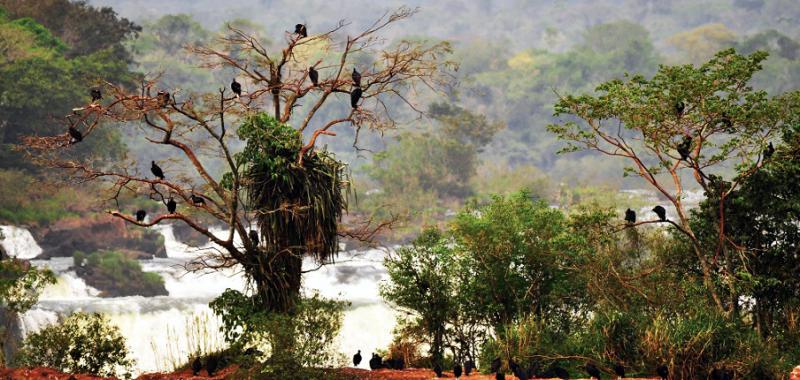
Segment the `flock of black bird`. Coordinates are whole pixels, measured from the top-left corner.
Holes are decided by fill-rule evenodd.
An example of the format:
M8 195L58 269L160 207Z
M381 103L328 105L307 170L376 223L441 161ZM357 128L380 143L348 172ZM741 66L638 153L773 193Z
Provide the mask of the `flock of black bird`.
M219 360L215 355L211 355L206 357L205 369L209 377L213 377L215 373L219 367ZM192 372L193 376L198 376L200 372L204 366L200 357L199 356L194 359L191 365Z
M508 366L513 376L521 380L541 378L547 378L570 379L570 373L565 369L557 365L553 365L542 371L537 370L536 364L532 362L528 367L524 368L513 360L509 359ZM384 368L400 370L404 369L405 363L403 359L391 359L385 360L373 352L369 363L370 370L375 370ZM477 368L474 362L470 360L465 362L463 366L457 362L453 366L452 371L455 378L459 378L463 375L468 376ZM497 380L504 380L506 375L501 369L503 364L500 357L496 357L490 364L490 373L494 373ZM711 373L712 380L731 380L734 372L725 368L716 368ZM595 364L587 362L584 367L585 372L593 379L600 379L602 372ZM615 375L620 379L625 378L626 374L626 369L623 363L617 362L612 368ZM662 380L666 380L669 376L669 370L667 366L662 364L655 368L655 374ZM357 351L352 360L354 366L358 367L362 360L361 350ZM443 370L440 364L435 364L433 370L438 378L443 376Z

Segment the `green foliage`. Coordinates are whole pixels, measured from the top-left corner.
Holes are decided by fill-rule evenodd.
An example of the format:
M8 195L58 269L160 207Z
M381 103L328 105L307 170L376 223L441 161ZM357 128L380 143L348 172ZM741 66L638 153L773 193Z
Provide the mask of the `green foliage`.
M156 273L142 271L141 264L136 260L127 258L124 254L116 251L99 251L87 254L78 251L74 253L73 260L76 271L88 284L102 291L101 296L120 296L141 295L146 296L167 295L163 278Z
M62 54L67 48L59 39L52 35L50 31L40 24L31 18L27 17L11 21L10 25L19 27L25 31L34 35L37 47L47 49L52 49L58 54Z
M3 307L15 313L24 313L38 302L39 296L45 287L56 282L55 276L49 269L41 270L31 266L28 262L20 260L8 258L3 258L0 262L0 301Z
M338 365L341 361L333 346L334 340L340 330L344 311L348 303L324 299L315 293L312 297L303 298L287 313L277 313L264 310L255 297L249 297L237 291L228 289L222 295L211 302L209 307L221 318L223 325L221 329L233 350L243 353L249 349L254 349L261 353L257 359L261 364L260 369L265 376L297 376L298 371L307 371L300 368L318 367L328 365Z
M81 373L99 376L122 376L132 369L133 362L129 357L124 338L117 327L110 324L107 318L97 313L89 314L79 312L71 315L57 325L48 326L37 332L29 335L24 341L16 360L16 365L21 366L53 368L68 373Z
M0 170L0 183L7 184L13 184L13 186L0 186L0 222L14 225L35 224L44 225L66 217L76 215L78 205L71 205L72 201L80 195L72 189L61 188L56 191L37 182L36 178L16 170Z

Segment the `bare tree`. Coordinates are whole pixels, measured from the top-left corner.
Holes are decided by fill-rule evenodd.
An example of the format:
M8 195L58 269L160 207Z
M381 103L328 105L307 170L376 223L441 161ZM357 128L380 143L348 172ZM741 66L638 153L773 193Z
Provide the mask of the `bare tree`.
M302 257L310 254L322 262L334 257L338 249L338 236L369 240L386 222L364 223L349 229L341 225L340 219L347 206L344 199L347 185L334 159L336 175L332 175L336 210L326 210L324 225L311 222L316 199L293 195L267 202L255 194L269 179L269 173L253 173L251 164L237 155L233 146L242 142L230 129L232 125L268 115L278 125L290 126L302 140L302 131L314 131L294 152L295 156L284 167L294 173L312 172L304 162L319 155L314 148L320 135L335 136L334 126L355 128L355 147L361 127L383 131L397 124L391 108L400 103L418 113L414 100L423 91L443 92L452 79L453 63L443 59L451 50L447 42L401 41L390 44L380 38L379 33L389 26L412 16L417 10L403 7L386 14L354 37L341 35L347 23L343 21L323 33L306 35L285 32L285 48L274 51L243 31L229 26L229 32L220 38L219 45L187 48L210 70L225 69L234 71L243 89L240 95L221 88L217 94L184 95L178 90L170 93L158 88L157 78L146 80L134 92L107 82L103 85L104 99L76 109L66 119L72 133L51 137L31 136L25 140L23 148L40 163L50 167L66 170L69 176L79 181L98 181L105 184L117 209L107 212L133 225L149 227L168 221L180 221L209 238L217 247L192 262L187 269L196 271L211 270L241 265L267 309L287 311L299 291ZM175 152L174 165L167 168L165 178L152 177L135 171L135 162L104 164L65 158L67 150L80 149L80 139L90 139L97 128L133 128L138 136L156 149L164 147ZM119 210L120 203L126 195L143 196L167 204L172 198L178 205L177 212L164 211L144 221ZM372 57L370 67L357 67L363 77L357 87L350 75L355 55ZM318 120L324 105L345 103L341 115L327 120ZM224 236L217 236L208 229L212 223L226 225L230 231ZM226 174L216 176L209 167L209 161L223 164ZM251 239L253 220L258 223L262 236ZM309 66L320 74L316 85L309 79ZM285 229L275 229L268 225L277 216ZM358 88L363 95L351 105L351 92ZM310 106L302 107L298 102L304 98ZM282 233L299 235L290 239ZM244 141L255 145L264 141Z

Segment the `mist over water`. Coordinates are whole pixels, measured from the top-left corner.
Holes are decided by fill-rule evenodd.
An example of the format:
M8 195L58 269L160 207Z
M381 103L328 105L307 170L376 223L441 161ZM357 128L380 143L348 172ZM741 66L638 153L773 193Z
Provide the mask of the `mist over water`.
M57 276L57 283L46 288L40 298L40 302L20 317L23 335L30 334L76 311L104 313L120 329L136 362L136 373L171 370L173 364L184 362L198 342L195 320L200 320L206 335L202 343L218 348L224 346L224 339L219 331L220 323L208 307L208 303L228 288L242 291L245 287L245 277L235 268L207 273L189 273L182 266L202 252L176 240L170 226L161 226L156 229L164 236L168 257L140 261L144 271L158 273L164 280L169 296L99 298L99 291L87 285L71 268L73 258L55 258L47 260L31 260L33 266L50 268ZM325 297L348 301L352 304L346 312L338 341L339 350L348 357L359 349L367 353L386 347L391 340L391 332L395 323L395 313L378 295L378 283L387 277L382 262L387 251L375 249L366 251L350 251L341 253L336 263L320 267L311 260L304 261L304 270L311 270L304 277L304 292L317 291ZM42 251L28 231L22 228L3 227L6 238L2 245L11 256L33 258ZM226 231L216 230L219 235Z

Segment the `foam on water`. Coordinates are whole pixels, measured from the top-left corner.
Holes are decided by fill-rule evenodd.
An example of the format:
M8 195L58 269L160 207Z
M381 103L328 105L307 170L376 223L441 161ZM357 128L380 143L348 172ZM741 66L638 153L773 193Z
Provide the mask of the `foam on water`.
M0 244L9 256L21 259L33 259L42 253L42 248L38 245L29 231L23 228L12 226L0 226L0 231L4 237L4 239L0 239Z

